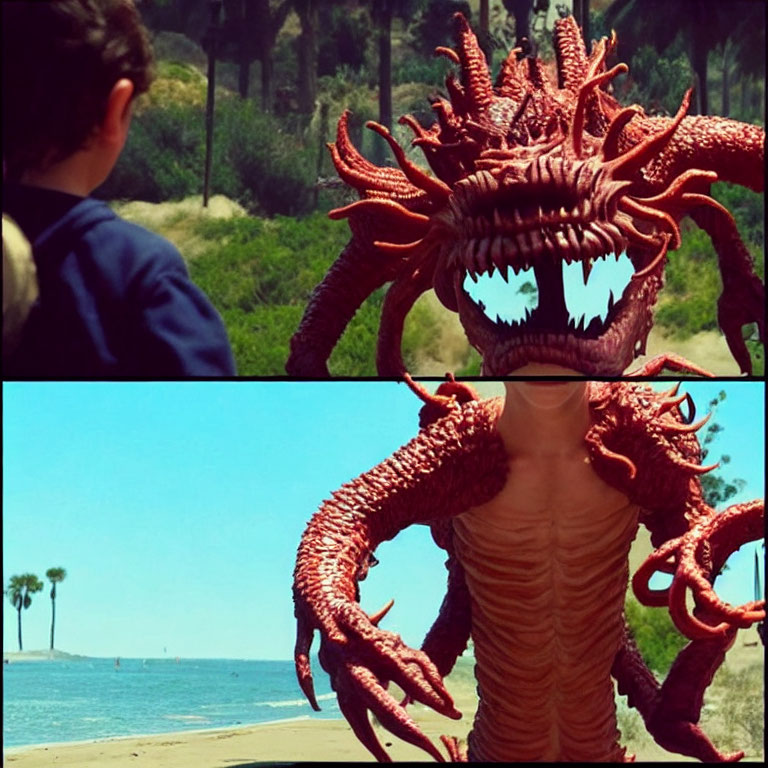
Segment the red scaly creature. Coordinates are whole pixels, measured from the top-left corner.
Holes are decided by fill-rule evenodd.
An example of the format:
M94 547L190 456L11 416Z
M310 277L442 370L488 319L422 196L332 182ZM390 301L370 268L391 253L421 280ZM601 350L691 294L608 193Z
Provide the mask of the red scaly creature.
M612 677L660 746L707 762L738 760L744 753L721 754L697 725L706 689L740 628L765 619L764 600L735 608L717 598L711 583L731 552L763 534L763 501L737 504L718 514L703 501L700 476L713 468L701 466L701 450L695 433L707 419L695 423L691 396L629 382L507 383L507 397L481 401L468 385L449 380L431 396L419 385L409 382L423 400L420 434L387 460L336 491L310 520L299 547L294 584L297 635L295 658L300 686L317 710L308 656L315 629L321 633L320 662L329 675L341 710L364 745L381 761L389 760L368 719L369 709L384 727L441 761L445 758L406 712L407 701L418 701L451 718L461 717L442 681L473 637L479 703L466 754L454 738L442 737L450 759L481 761L613 761L629 759L619 745ZM377 546L411 524L430 524L435 542L447 551L448 592L420 651L407 647L398 635L376 626L391 604L370 618L359 605L358 582L365 577ZM668 605L676 626L689 638L661 686L642 660L622 614L628 579L628 552L640 522L649 529L655 550L633 577L634 594L646 605ZM656 570L674 575L667 590L651 590L648 581ZM400 703L386 690L389 680L404 689L408 699ZM546 401L567 392L566 408L553 411ZM544 408L533 419L526 398ZM540 428L554 418L548 442ZM695 604L692 615L685 605L689 589Z
M764 129L721 117L687 116L691 91L687 92L675 118L648 117L639 106L622 107L604 88L627 65L605 66L616 45L616 37L596 43L588 57L573 17L558 20L555 27L556 79L539 59L518 59L519 49L510 52L493 87L484 56L463 15L456 14L456 49L436 49L460 67L461 80L450 74L445 82L450 99L435 98L436 125L426 130L410 115L399 120L411 128L434 176L414 164L383 125L367 124L390 144L399 168L374 166L353 147L347 131L348 113L341 115L336 143L329 145L339 177L359 193L361 200L331 212L331 218L347 218L353 237L314 292L292 343L286 370L294 376L328 376L327 359L353 315L370 293L390 281L380 321L377 361L379 375L401 376L405 371L400 348L404 320L417 298L432 287L446 308L458 313L469 342L481 353L483 374L504 376L529 363L553 364L593 376L620 376L636 356L644 353L668 252L681 244L679 222L686 214L709 235L717 252L724 289L718 302L718 321L741 372L751 374L751 361L741 333L743 325L757 323L761 341L764 337L764 290L730 213L709 195L710 185L718 179L762 191L764 186ZM562 272L565 264L580 262L586 284L594 262L626 251L635 272L618 302L610 294L606 318L576 325L566 310ZM539 305L517 323L490 319L464 288L465 280L498 271L503 277L533 267L539 293ZM656 372L667 362L660 357Z

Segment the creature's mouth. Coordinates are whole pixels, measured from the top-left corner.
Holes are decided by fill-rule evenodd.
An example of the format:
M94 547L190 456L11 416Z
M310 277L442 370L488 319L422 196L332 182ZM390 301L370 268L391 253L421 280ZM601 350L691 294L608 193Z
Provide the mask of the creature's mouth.
M588 375L620 375L636 355L643 354L652 321L651 309L660 286L666 250L634 252L632 261L624 254L628 242L617 225L599 221L584 226L560 211L555 227L551 221L513 231L494 231L488 228L485 235L464 239L452 245L445 261L445 276L436 280L434 288L445 305L458 311L469 340L483 355L483 374L503 376L530 362L551 363L581 371Z
M503 271L492 269L479 275L467 272L462 284L463 291L497 326L524 327L529 331L548 331L561 327L567 312L566 331L584 338L598 338L620 312L625 303L624 294L630 283L634 268L627 255L607 254L585 262L565 262L524 269ZM544 270L551 274L541 277Z

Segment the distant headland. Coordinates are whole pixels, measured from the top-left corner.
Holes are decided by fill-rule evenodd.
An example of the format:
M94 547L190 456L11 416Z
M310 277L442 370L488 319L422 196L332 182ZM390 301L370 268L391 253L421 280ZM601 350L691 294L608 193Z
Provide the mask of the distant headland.
M84 660L90 657L78 655L68 653L53 649L55 650L38 650L14 652L3 651L3 664L25 661L45 661L54 660L58 661L65 660Z

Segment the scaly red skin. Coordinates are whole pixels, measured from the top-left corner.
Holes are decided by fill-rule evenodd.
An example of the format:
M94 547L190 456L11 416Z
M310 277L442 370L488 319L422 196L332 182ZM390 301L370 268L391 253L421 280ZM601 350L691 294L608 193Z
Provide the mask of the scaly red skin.
M680 246L679 220L688 213L710 236L718 254L724 287L718 306L719 323L742 372L751 373L751 362L740 333L743 325L757 322L761 340L764 333L764 290L729 213L708 195L711 182L722 180L763 191L764 129L719 117L686 117L690 91L674 118L647 117L639 106L623 109L603 88L627 66L606 67L606 59L615 49L616 39L599 41L588 57L572 17L555 23L556 78L540 60L517 59L517 50L510 52L494 87L476 38L460 13L456 18L456 50L437 49L460 67L461 83L451 74L445 84L451 100L435 99L436 125L425 130L409 115L400 120L413 130L434 175L428 174L410 161L384 126L368 124L390 143L399 167L381 169L363 158L349 141L346 112L341 116L336 143L329 145L339 176L359 193L361 200L331 213L331 218L349 218L352 241L311 296L304 318L292 340L286 369L291 375L328 376L327 361L342 332L363 301L376 289L392 281L382 312L377 358L379 374L400 377L405 371L400 349L404 320L417 298L432 287L448 309L458 312L469 342L480 351L486 375L505 375L530 362L555 364L597 376L620 376L636 356L642 354L653 322L652 309L662 284L666 254ZM568 324L557 275L563 262L581 261L586 279L593 260L625 249L634 265L635 278L605 320L580 330ZM530 267L536 271L541 306L521 325L497 324L487 318L462 287L465 276Z
M453 553L451 518L492 499L506 483L507 454L495 427L498 401L480 401L467 385L449 381L434 396L412 383L425 402L419 434L389 459L337 491L312 518L301 541L295 570L294 597L298 624L295 657L300 686L317 710L308 656L315 628L321 633L320 662L329 674L341 708L359 738L378 760L389 760L368 721L368 709L395 735L424 749L437 760L445 759L385 687L392 680L406 692L407 700L419 701L450 717L460 717L442 681L466 646L471 630L470 600L461 567ZM721 603L709 581L733 551L762 534L763 502L734 505L718 515L703 502L699 476L709 469L700 465L701 450L694 433L704 422L693 423L691 396L655 392L645 384L589 383L592 424L584 440L595 472L641 508L640 521L650 529L655 550L632 582L641 602L668 606L677 627L693 641L682 650L662 686L646 668L627 629L611 670L621 691L640 712L650 733L664 748L707 761L738 760L744 753L720 753L697 726L704 693L739 628L764 619L764 601L736 608ZM371 620L359 607L357 582L366 575L370 558L378 545L412 523L430 523L436 543L448 551L448 593L420 652L406 647L398 635L375 627L382 612ZM675 574L670 589L659 592L648 590L647 581L654 569ZM455 739L444 738L451 760L466 758ZM683 592L690 587L696 606L693 617L687 613ZM690 417L682 415L687 401Z

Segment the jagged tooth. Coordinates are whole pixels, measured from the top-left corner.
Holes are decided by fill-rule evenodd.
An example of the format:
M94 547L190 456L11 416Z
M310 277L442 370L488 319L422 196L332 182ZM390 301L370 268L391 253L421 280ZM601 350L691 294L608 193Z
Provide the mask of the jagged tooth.
M505 262L502 265L498 266L498 270L505 282L508 282L508 266Z
M584 285L587 285L592 268L592 259L588 256L581 261L582 267Z
M496 228L499 229L503 226L502 218L498 208L494 208L493 213L493 222Z
M558 230L555 234L555 240L560 249L561 253L568 259L569 263L576 258L576 253L571 251L568 240L564 232Z
M568 242L573 253L579 253L580 247L576 234L575 228L569 224L566 228Z
M609 293L608 306L608 312L610 313L614 306L615 301L612 289L611 289Z
M490 246L490 238L485 237L479 240L475 253L474 260L476 271L480 274L489 271L489 262L488 253Z
M496 234L492 241L490 251L490 258L497 267L501 267L504 261L504 243L501 234Z
M537 219L540 224L544 219L544 214L543 209L541 205L538 206L537 215Z
M584 244L583 246L586 250L587 254L593 257L604 254L600 239L588 228L584 228Z
M469 275L473 282L477 283L478 279L476 274L472 268L471 268L467 270L467 271Z
M521 213L518 208L514 210L513 217L513 222L516 228L521 228L524 223Z
M577 328L577 332L579 333L583 333L585 328L585 314L582 314L579 320L579 322Z
M569 213L568 212L564 206L561 206L560 210L559 211L559 215L561 219L565 219L569 217Z

